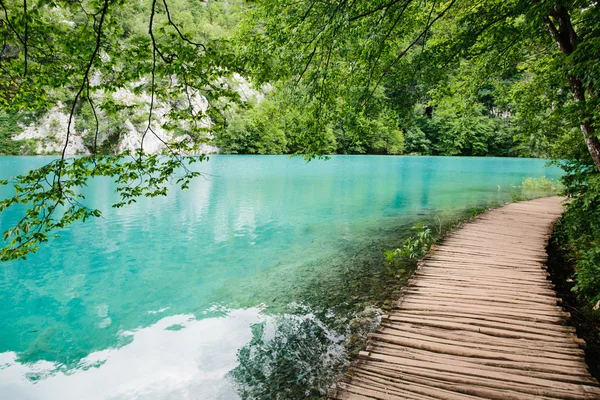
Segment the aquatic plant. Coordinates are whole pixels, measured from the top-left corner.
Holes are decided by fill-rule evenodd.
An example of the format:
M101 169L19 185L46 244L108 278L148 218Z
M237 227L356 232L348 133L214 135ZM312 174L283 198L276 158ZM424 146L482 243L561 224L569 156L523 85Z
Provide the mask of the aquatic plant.
M564 185L559 181L553 179L549 179L545 176L543 176L538 178L530 177L524 179L522 183L522 190L543 191L548 191L557 192L564 189Z
M419 222L411 228L413 235L405 239L399 248L385 252L386 260L389 265L397 267L404 263L414 264L419 259L423 257L435 242L441 230L436 235L431 227L421 222Z
M303 316L284 314L252 326L252 341L238 352L239 364L230 374L237 384L238 392L243 399L272 399L281 400L302 398L309 399L319 399L325 394L325 389L333 380L340 369L347 363L343 336L327 327L312 314Z
M238 366L229 373L235 382L239 395L244 399L271 399L278 400L301 399L321 399L336 378L366 344L368 334L380 324L381 310L375 307L369 306L346 317L341 317L325 311L313 310L304 305L292 304L289 309L290 313L268 318L263 322L252 326L252 341L238 351Z

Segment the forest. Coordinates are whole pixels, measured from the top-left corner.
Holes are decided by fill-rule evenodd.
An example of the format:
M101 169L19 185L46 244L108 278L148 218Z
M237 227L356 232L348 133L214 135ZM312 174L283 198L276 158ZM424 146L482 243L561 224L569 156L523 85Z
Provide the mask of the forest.
M196 0L44 0L30 1L0 0L0 155L55 154L60 158L11 182L18 192L0 203L0 211L22 204L29 209L25 217L4 234L3 260L23 258L47 241L54 231L76 221L99 216L99 211L82 207L77 189L96 176L107 176L117 182L120 201L114 205L121 208L143 196L163 196L173 176L184 189L197 174L188 165L203 159L206 149L233 154L294 154L309 158L337 154L426 155L536 157L552 159L565 170L564 193L572 198L554 233L574 267L575 289L592 307L600 305L600 99L600 3L594 0L484 0L475 2L459 0L288 1Z

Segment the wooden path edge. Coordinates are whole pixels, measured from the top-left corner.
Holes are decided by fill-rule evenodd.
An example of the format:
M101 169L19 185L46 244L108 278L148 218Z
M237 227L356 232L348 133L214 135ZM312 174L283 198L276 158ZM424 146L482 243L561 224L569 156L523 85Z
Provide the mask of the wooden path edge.
M451 400L474 399L516 400L553 399L600 399L600 385L588 372L583 350L585 343L568 324L570 314L562 308L546 269L547 254L546 248L554 223L562 213L562 198L556 196L508 204L488 211L450 233L422 259L408 284L400 290L400 296L389 315L383 316L381 326L370 335L366 348L348 370L328 392L327 398L332 400L401 399L442 399Z

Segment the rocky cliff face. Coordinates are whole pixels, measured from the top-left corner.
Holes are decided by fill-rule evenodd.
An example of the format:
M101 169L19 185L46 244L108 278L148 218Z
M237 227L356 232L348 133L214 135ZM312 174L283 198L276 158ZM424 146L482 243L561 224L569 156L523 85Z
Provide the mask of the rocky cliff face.
M68 114L63 111L64 107L60 102L55 107L51 109L46 113L37 121L26 126L21 124L22 132L14 136L12 140L35 140L36 144L36 154L53 154L62 152L66 138L68 123ZM66 153L71 155L80 154L85 154L88 152L85 146L81 132L75 132L69 139Z
M109 95L113 103L124 108L115 116L108 116L100 110L97 110L100 123L98 146L109 145L111 150L115 152L134 151L140 148L143 140L143 148L145 152L153 154L160 153L165 147L165 143L183 140L189 136L184 132L189 131L188 121L170 121L169 114L177 104L186 103L194 115L199 117L196 127L204 128L209 132L213 122L206 116L209 105L207 99L200 94L191 92L183 95L180 102L168 102L155 99L152 111L151 131L144 135L148 126L148 116L151 100L150 94L143 92L139 94L134 93L135 87L146 83L143 79L126 89L120 89ZM66 141L69 119L69 109L59 102L34 122L27 124L19 124L22 131L11 138L15 140L34 140L36 154L57 154L62 152ZM93 147L96 124L78 115L73 119L66 154L71 155L88 155ZM253 101L260 102L264 97L264 93L268 88L257 90L242 76L236 74L228 80L228 85L239 93L242 102ZM218 153L219 149L212 143L212 135L208 133L199 146L199 153L204 154ZM99 91L96 95L98 100L105 99L106 95ZM178 129L165 129L167 124Z

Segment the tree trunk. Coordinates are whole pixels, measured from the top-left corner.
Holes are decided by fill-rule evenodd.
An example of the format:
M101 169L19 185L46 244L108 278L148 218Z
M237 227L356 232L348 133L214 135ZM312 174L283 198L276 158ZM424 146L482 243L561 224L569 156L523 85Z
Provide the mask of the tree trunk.
M544 17L545 22L551 35L556 42L562 53L568 56L576 49L579 39L572 25L568 10L563 6L559 0L549 16ZM600 141L596 134L595 130L591 123L591 119L584 116L580 126L586 145L596 167L600 172ZM581 79L570 74L568 77L574 99L579 102L586 103L585 91ZM550 19L550 15L554 19L555 23Z
M586 144L594 162L598 170L600 171L600 141L597 136L594 136L594 128L590 125L589 121L580 126L583 133Z
M600 171L600 140L595 134L595 130L589 119L586 119L580 126L586 144L589 152L598 170ZM586 102L585 93L582 81L574 77L570 76L569 78L571 85L571 89L573 96L576 101L582 102Z

